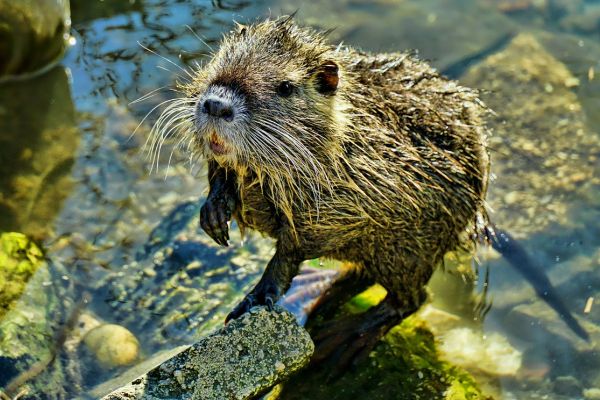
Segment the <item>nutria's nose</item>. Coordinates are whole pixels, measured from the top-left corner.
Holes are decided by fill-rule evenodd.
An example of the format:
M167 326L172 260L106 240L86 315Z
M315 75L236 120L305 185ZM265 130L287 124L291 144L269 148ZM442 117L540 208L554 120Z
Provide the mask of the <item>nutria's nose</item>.
M202 105L202 112L210 115L216 117L222 118L230 122L233 118L233 108L229 103L219 99L214 98L206 99Z

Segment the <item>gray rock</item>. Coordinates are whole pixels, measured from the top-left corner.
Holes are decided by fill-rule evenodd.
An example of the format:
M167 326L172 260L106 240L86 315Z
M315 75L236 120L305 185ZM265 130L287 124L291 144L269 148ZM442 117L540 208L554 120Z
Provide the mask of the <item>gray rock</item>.
M298 325L294 317L286 311L278 307L274 312L269 312L264 308L257 308L203 339L130 383L105 396L102 400L139 399L251 399L263 393L307 364L314 350L314 346L307 332Z
M91 397L96 399L104 396L108 393L115 391L124 396L128 391L135 390L143 390L145 386L142 381L145 381L146 373L153 369L158 367L163 363L179 354L190 347L189 345L183 345L167 350L157 352L150 357L124 371L120 372L119 375L107 381L100 383L86 393Z

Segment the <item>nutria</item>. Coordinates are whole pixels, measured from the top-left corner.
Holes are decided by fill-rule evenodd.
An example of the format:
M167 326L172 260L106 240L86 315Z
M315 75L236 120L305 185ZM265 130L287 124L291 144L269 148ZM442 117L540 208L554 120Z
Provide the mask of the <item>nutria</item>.
M385 332L418 309L425 299L424 287L446 253L461 247L469 247L483 236L503 248L491 232L485 201L489 165L484 118L487 111L475 92L447 79L430 66L407 53L370 54L347 47L327 45L325 34L297 26L289 16L246 26L241 25L224 38L219 49L205 66L194 72L192 81L179 86L185 97L174 101L154 127L156 147L168 136L176 133L196 154L208 160L209 195L200 212L201 227L218 243L227 247L229 221L234 218L240 226L254 229L277 239L276 250L258 284L229 315L227 320L238 317L257 304L271 306L286 292L302 261L322 257L350 262L355 267L344 274L329 297L350 296L375 281L388 291L384 300L358 317L337 323L338 327L317 338L317 357L326 357L333 348L346 350L345 360L368 351Z

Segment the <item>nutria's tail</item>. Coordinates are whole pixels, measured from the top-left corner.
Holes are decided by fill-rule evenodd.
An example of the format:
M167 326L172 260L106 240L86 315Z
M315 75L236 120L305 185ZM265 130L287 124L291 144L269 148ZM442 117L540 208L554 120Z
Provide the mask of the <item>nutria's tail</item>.
M486 238L495 250L499 252L511 265L523 275L528 282L532 285L536 292L550 307L554 309L565 322L578 336L589 342L589 335L585 330L573 316L551 283L543 269L531 259L523 248L511 235L491 224L485 230Z

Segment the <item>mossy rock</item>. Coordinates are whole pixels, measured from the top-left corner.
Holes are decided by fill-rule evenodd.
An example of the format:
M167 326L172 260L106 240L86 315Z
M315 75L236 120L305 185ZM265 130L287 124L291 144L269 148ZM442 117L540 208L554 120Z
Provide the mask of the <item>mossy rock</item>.
M392 329L376 347L367 360L351 369L334 382L326 380L331 370L327 368L312 368L305 370L285 384L278 397L282 400L305 399L325 399L329 400L346 399L359 399L380 400L393 398L398 399L428 399L463 400L490 399L483 394L472 376L462 369L440 359L436 347L434 336L417 318L411 317ZM379 286L374 286L354 299L345 306L345 312L355 313L360 312L380 301L385 295L385 290Z
M22 293L28 280L43 262L43 254L38 246L24 235L20 233L10 232L10 233L0 233L0 320L15 301Z
M76 383L66 386L67 375L71 373L65 370L63 360L55 357L57 335L63 329L66 318L66 309L72 310L72 286L66 285L61 277L67 274L64 266L45 259L43 251L22 233L0 233L0 298L2 302L0 321L0 390L14 396L23 390L28 390L27 399L64 399L73 397L67 395L67 388L73 387L76 391ZM23 382L23 377L31 378Z

